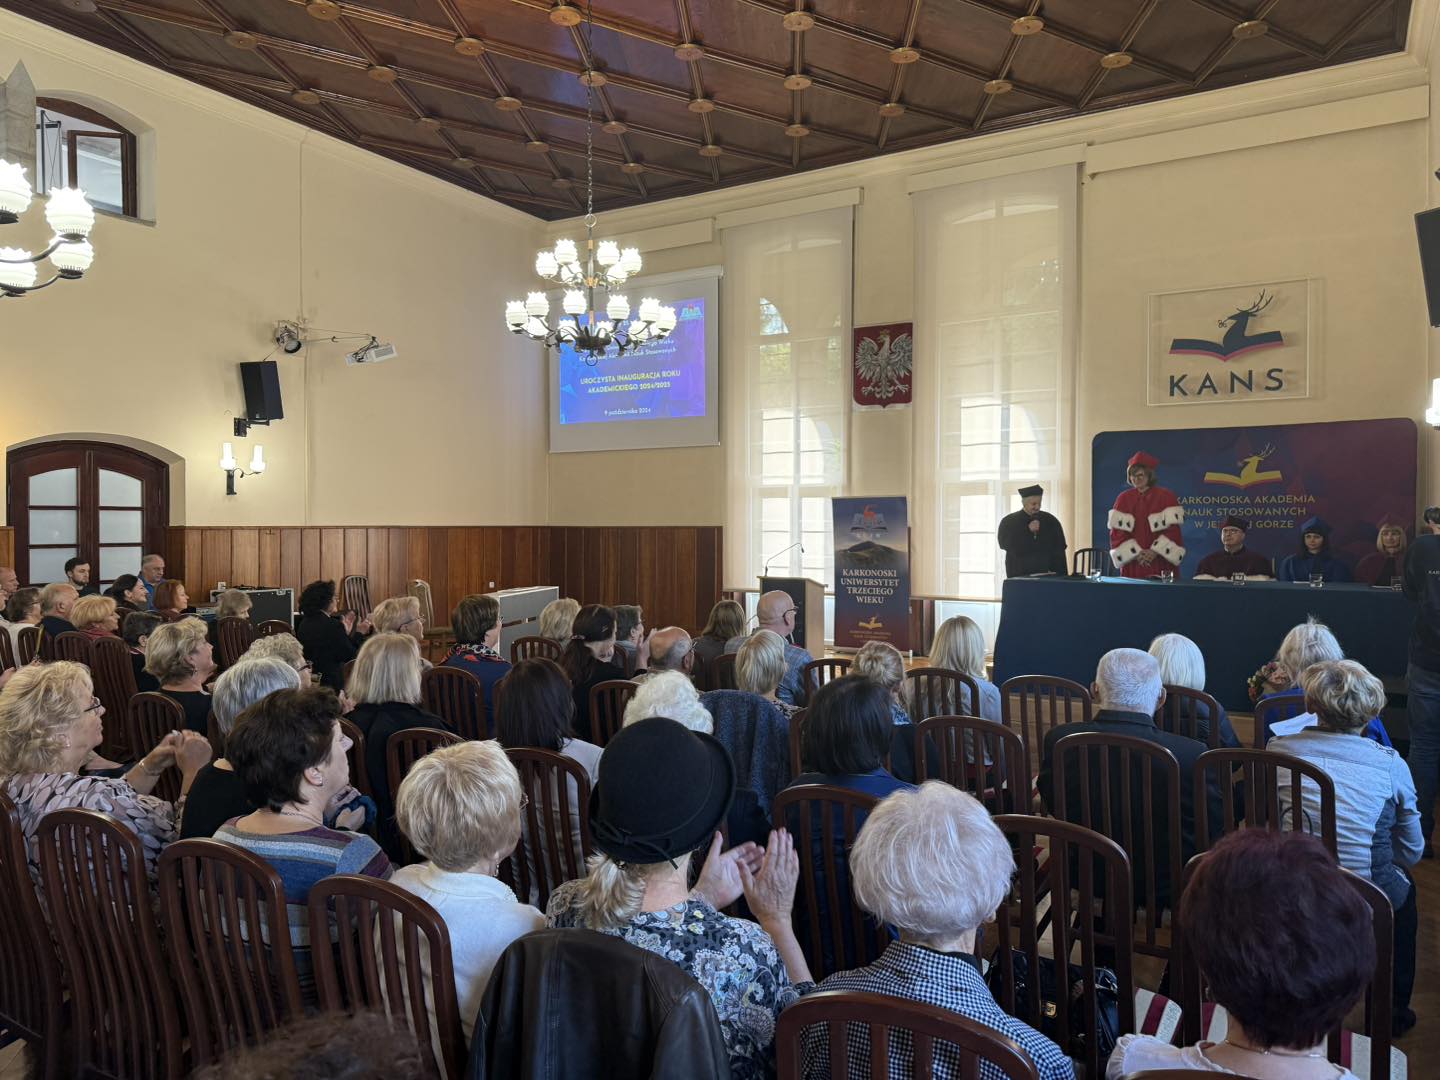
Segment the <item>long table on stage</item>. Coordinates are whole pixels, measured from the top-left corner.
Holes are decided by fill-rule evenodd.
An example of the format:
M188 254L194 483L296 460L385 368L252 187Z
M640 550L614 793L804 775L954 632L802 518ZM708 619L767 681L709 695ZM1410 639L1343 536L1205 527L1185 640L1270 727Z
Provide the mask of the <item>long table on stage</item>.
M1381 679L1403 679L1407 663L1407 643L1415 606L1399 592L1352 584L1327 584L1316 589L1307 583L1250 582L1240 585L1225 581L1165 583L1118 578L1100 579L1041 577L1008 579L1003 586L1001 616L994 654L995 683L1017 675L1042 673L1066 677L1090 686L1100 657L1113 647L1146 649L1155 635L1179 632L1195 641L1206 659L1207 691L1231 711L1251 712L1246 682L1256 669L1271 658L1289 629L1312 615L1332 628L1348 658L1358 661Z

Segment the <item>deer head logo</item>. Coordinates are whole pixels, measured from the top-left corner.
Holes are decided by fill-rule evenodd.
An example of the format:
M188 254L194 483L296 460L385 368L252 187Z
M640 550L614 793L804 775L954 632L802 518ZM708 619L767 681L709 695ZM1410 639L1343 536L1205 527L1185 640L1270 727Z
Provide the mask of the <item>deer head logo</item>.
M1242 354L1262 349L1282 346L1285 342L1281 331L1267 331L1255 334L1249 333L1248 327L1251 320L1259 318L1275 300L1275 294L1262 290L1249 306L1239 308L1216 322L1218 327L1226 329L1222 340L1217 342L1206 339L1175 338L1168 352L1173 355L1202 355L1225 361L1231 360Z

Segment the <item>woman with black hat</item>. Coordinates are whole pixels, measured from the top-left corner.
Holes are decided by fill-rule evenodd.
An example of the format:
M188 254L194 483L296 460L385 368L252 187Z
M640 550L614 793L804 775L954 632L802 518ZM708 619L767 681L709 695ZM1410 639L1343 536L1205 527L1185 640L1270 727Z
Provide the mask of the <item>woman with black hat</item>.
M736 1080L773 1074L773 1025L781 1010L811 988L811 977L789 921L800 866L788 833L772 832L764 852L751 843L721 854L719 829L735 791L734 767L724 747L711 736L694 732L669 719L654 716L625 727L605 747L590 802L590 832L600 855L592 859L587 877L561 885L550 897L547 916L550 926L584 928L614 935L672 960L704 985L715 1007ZM737 900L742 891L759 924L723 915L717 909ZM687 885L692 854L708 844L709 854L694 890Z
M1278 580L1286 582L1311 582L1317 577L1326 582L1350 582L1352 578L1351 570L1347 563L1333 554L1329 541L1331 526L1316 515L1308 519L1300 525L1301 542L1297 554L1286 557L1279 567Z

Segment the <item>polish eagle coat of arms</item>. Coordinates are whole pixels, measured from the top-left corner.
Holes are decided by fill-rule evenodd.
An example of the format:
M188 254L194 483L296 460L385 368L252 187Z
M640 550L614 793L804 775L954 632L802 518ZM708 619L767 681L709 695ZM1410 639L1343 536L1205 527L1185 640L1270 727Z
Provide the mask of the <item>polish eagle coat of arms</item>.
M888 404L908 404L911 399L911 376L913 369L913 340L910 324L857 329L854 362L854 397L857 404L883 407Z

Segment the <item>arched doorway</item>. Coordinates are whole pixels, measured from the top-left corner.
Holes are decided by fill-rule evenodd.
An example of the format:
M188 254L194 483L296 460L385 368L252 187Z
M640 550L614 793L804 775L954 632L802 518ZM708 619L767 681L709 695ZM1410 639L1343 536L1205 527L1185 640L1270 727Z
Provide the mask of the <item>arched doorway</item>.
M7 453L8 518L15 531L15 570L22 584L37 585L64 580L63 562L76 555L91 561L91 581L107 587L119 574L137 572L142 554L162 550L168 521L168 466L162 461L129 447L108 443L64 440L26 445Z

